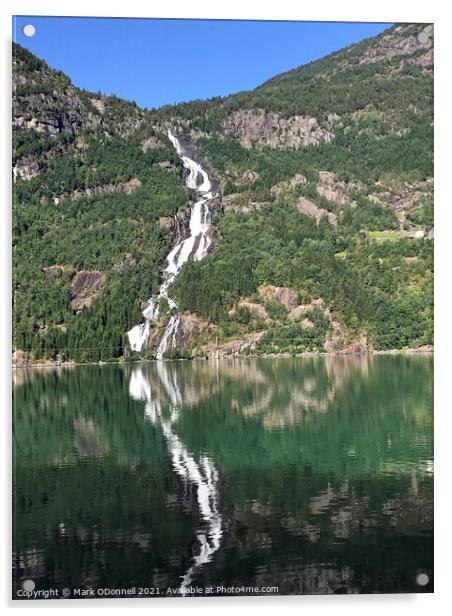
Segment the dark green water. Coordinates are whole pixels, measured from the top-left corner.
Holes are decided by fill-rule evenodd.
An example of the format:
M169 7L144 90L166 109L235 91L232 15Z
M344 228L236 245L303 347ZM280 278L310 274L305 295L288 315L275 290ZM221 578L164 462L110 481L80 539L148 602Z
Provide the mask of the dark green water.
M280 593L431 592L433 588L433 456L432 428L433 362L431 357L379 357L369 358L311 358L190 362L14 371L14 513L13 557L14 597L25 580L34 580L37 589L114 589L147 588L146 594L165 595L168 588L189 592L192 588L243 587L277 586ZM430 582L421 588L415 581L420 572L428 574Z

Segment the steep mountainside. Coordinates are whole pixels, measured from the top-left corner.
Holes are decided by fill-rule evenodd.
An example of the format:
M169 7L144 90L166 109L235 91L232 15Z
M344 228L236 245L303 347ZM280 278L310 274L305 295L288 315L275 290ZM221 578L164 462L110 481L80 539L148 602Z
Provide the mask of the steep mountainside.
M14 346L17 360L29 358L72 359L81 361L117 358L129 354L126 331L140 320L142 303L157 292L165 257L177 237L183 234L194 193L185 188L182 164L166 134L170 127L218 181L218 197L212 201L213 228L211 253L202 261L185 264L170 291L183 313L173 354L186 356L222 353L257 353L385 349L423 346L432 343L433 227L433 29L428 24L394 26L378 36L276 77L249 92L146 111L120 99L82 91L23 48L14 45L13 164L14 180ZM170 313L166 305L143 354L151 357Z
M13 203L14 315L13 345L28 356L84 360L117 357L124 355L125 332L140 316L140 300L157 290L161 263L172 242L172 229L176 213L187 208L189 196L182 182L180 161L165 134L154 135L151 124L145 122L146 113L134 105L113 97L106 97L82 91L72 86L66 76L54 71L27 51L14 45L13 157L14 187ZM25 356L19 351L19 360Z

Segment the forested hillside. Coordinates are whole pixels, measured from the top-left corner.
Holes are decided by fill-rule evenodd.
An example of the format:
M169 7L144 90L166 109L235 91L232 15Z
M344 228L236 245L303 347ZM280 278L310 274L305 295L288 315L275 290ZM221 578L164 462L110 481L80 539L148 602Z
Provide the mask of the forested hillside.
M24 357L85 361L118 358L128 354L125 331L140 320L140 305L157 290L164 260L193 196L183 187L181 163L165 134L169 126L180 134L209 167L219 186L213 214L216 237L210 256L184 266L171 291L183 313L176 356L208 355L215 353L266 353L318 351L357 351L415 348L433 343L433 37L431 25L398 25L375 37L267 81L253 91L147 111L119 99L81 91L63 76L19 46L14 46L13 158L14 184L14 349ZM144 355L152 356L155 348L151 343Z
M14 321L13 346L34 357L95 361L124 355L125 332L140 316L140 300L151 295L158 286L161 263L172 242L171 221L178 208L187 208L189 196L183 185L180 160L164 133L154 135L152 125L145 121L146 114L135 106L119 99L85 92L73 87L66 76L54 71L23 48L14 45L13 155L14 186L13 197Z

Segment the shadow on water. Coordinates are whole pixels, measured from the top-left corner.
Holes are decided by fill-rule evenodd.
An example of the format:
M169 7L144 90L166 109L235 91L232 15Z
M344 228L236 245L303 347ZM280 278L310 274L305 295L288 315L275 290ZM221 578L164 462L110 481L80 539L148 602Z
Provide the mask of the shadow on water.
M114 366L16 371L14 394L14 584L19 587L22 579L33 578L39 588L70 586L116 587L145 586L177 589L184 595L191 586L278 586L281 593L405 592L433 590L433 473L432 410L433 364L431 357L391 357L331 357L155 363L138 366ZM416 585L416 575L426 572L431 582L423 588Z

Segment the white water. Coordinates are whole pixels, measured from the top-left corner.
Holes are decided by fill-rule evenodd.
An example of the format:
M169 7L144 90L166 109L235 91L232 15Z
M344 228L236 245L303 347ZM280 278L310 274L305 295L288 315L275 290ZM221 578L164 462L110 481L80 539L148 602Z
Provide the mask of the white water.
M173 429L174 424L178 421L180 409L183 403L182 395L178 385L176 371L168 369L167 365L160 361L157 365L158 377L165 393L166 401L169 405L170 413L169 419L163 416L161 400L153 397L151 385L141 368L136 368L132 374L129 386L129 392L132 399L145 401L145 417L155 425L160 424L171 456L173 469L186 485L191 483L195 488L199 511L205 527L196 531L196 538L198 545L198 553L194 556L190 566L183 576L179 591L181 595L186 595L194 577L204 564L208 563L221 544L222 534L222 518L219 508L218 473L211 459L205 455L201 456L198 463L188 451Z
M192 207L189 225L190 235L176 244L167 256L167 265L163 272L163 279L157 298L150 298L142 314L145 320L128 331L128 337L130 346L133 351L140 352L147 343L149 338L151 322L159 319L159 300L165 297L172 312L178 308L175 303L168 295L168 289L183 265L190 259L200 260L206 256L210 245L210 240L207 234L210 223L210 214L207 202L213 197L211 182L207 173L200 164L184 154L179 141L169 130L168 136L180 157L185 168L188 172L185 182L188 187L198 192L203 196ZM157 349L156 358L160 360L170 344L174 347L176 343L176 337L180 321L180 315L176 313L171 315Z

